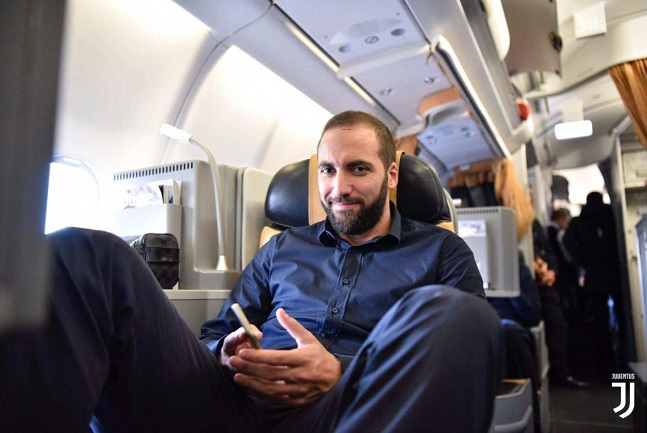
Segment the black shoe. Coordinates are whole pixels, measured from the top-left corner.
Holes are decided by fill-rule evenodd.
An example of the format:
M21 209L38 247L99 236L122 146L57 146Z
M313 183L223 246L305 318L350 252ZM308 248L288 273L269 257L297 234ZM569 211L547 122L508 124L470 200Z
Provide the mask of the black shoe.
M551 385L555 386L564 387L568 387L582 389L589 388L590 384L586 382L581 381L574 379L571 375L561 379L552 380Z

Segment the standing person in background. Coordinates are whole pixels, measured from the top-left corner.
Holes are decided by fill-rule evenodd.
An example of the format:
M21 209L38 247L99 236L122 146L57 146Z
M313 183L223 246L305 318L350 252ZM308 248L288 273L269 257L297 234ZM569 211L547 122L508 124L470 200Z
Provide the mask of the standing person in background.
M586 349L582 347L583 333L583 311L581 307L580 297L579 282L581 272L579 267L566 250L563 244L563 238L566 230L571 220L571 213L566 207L554 210L551 216L551 222L546 229L548 242L555 255L557 262L557 272L555 286L560 298L563 314L568 324L569 346L569 365L572 372L582 365L581 358Z
M620 287L619 254L614 217L610 205L603 203L602 193L594 191L587 195L586 204L582 209L579 217L573 218L564 236L564 245L576 262L583 268L585 273L583 289L583 296L586 326L586 342L589 350L588 369L590 373L605 377L616 368L616 360L614 355L609 302L609 295L613 298L614 307L619 327L619 341L623 341L623 321L621 316L622 306ZM622 354L622 350L618 350L618 354Z
M574 379L570 374L568 355L568 325L563 313L559 296L555 287L556 279L557 258L550 246L548 239L539 221L535 220L532 225L535 258L534 265L535 277L541 300L542 312L546 333L546 341L550 361L549 379L552 386L565 386L579 388L587 388L590 384Z
M577 286L580 273L579 267L575 264L563 245L563 238L566 230L571 220L571 215L569 210L565 208L560 208L552 212L550 224L547 226L546 231L548 242L555 256L557 277L556 283L558 291L562 300L562 305L565 311L565 317L569 319L569 311L573 306L573 295L574 291Z

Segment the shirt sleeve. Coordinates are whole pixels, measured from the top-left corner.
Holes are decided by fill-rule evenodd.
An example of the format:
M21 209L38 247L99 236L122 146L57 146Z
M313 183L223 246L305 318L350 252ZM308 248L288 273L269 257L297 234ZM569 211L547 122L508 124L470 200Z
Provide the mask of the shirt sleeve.
M218 317L202 324L200 340L218 357L223 338L240 327L238 320L230 307L234 303L240 304L251 324L255 325L260 329L262 325L267 319L272 307L271 302L271 297L268 285L272 253L276 244L276 235L260 249L243 271L234 286L230 294L225 301Z
M482 278L477 266L472 252L462 238L450 232L449 234L442 242L439 259L437 280L439 284L450 286L478 296L485 299L485 295Z

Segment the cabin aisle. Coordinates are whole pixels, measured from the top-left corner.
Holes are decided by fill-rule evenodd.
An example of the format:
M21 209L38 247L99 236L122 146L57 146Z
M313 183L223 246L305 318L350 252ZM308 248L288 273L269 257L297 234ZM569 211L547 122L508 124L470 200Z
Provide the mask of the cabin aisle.
M580 389L560 387L550 387L551 419L552 433L624 433L633 432L633 414L624 419L620 418L613 410L619 403L618 388L612 388L610 380L604 381L599 379L590 381L591 387L587 389Z

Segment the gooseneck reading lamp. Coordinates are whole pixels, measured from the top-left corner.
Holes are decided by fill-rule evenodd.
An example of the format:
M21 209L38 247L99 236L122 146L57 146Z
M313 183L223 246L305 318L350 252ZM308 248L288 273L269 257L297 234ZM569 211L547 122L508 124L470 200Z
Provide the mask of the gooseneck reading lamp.
M221 202L222 194L220 179L216 161L214 156L210 149L204 144L187 132L168 124L162 124L159 132L164 135L181 142L192 144L201 148L207 155L211 171L215 197L215 203L218 243L219 256L216 270L221 271L227 271L228 267L226 262L224 230L224 222L223 211Z

